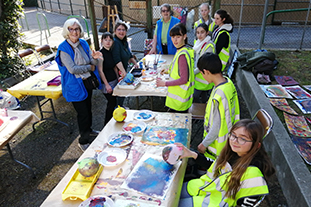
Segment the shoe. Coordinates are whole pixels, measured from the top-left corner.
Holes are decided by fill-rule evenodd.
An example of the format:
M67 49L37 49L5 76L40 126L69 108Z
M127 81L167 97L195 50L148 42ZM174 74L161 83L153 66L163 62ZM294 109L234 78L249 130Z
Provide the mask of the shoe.
M82 144L78 143L79 148L84 152L90 145L89 143L85 144Z
M94 137L99 136L97 135L101 132L100 131L94 130L92 130L89 135L92 136L96 136Z

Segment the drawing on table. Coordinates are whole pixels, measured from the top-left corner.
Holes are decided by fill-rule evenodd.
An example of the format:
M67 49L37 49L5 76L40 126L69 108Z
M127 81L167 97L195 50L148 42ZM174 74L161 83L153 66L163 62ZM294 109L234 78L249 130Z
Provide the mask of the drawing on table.
M149 196L158 197L156 198L164 199L165 196L181 164L181 161L175 165L169 165L163 160L161 156L153 155L146 152L134 168L130 174L120 187L123 188L132 190L143 193Z

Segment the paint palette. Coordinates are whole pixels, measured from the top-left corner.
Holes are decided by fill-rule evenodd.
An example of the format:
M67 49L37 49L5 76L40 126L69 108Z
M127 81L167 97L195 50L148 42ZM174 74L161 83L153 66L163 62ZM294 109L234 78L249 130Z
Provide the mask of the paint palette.
M137 134L144 131L146 127L146 124L144 122L138 121L132 121L125 123L123 126L123 130L127 132Z
M149 121L154 118L154 113L152 111L148 110L141 110L141 111L134 113L134 119L142 121Z
M126 159L127 155L125 150L120 148L106 148L104 151L99 154L97 158L98 162L104 166L109 167L116 166L120 164Z
M96 196L92 196L87 199L78 206L81 207L85 207L98 206L109 207L113 207L114 205L114 201L113 203L112 199L106 196L98 195L94 195Z
M125 132L118 132L109 136L108 141L108 145L112 146L113 147L123 147L128 145L132 142L134 138L133 135L130 134Z

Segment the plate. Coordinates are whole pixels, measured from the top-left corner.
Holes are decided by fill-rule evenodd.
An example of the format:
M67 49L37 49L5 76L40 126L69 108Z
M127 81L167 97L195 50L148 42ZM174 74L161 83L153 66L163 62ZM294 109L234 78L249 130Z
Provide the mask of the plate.
M146 110L142 110L138 112L135 112L134 115L134 119L141 121L148 121L154 118L154 113L152 111Z
M106 167L115 166L120 164L126 159L126 155L127 155L125 150L124 149L116 148L107 148L99 154L97 159L99 163Z
M154 78L149 76L143 76L142 75L141 80L146 82L154 80Z
M127 132L136 134L144 131L146 127L146 124L144 122L138 121L132 121L125 123L123 126L123 130Z
M131 134L123 132L116 132L118 133L111 134L108 139L108 145L115 147L122 147L130 144L133 140L133 136Z
M101 206L103 205L105 207L114 207L114 203L111 198L110 198L106 196L98 195L94 195L96 196L92 196L87 199L80 204L79 207L83 207L96 206ZM105 198L105 202L103 203L104 202L100 199L102 199ZM91 204L92 201L92 206Z

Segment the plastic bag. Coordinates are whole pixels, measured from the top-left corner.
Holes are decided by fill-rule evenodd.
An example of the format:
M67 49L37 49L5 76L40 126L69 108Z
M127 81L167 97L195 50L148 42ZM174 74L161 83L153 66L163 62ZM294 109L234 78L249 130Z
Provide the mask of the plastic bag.
M0 108L12 109L16 109L20 107L20 103L19 100L7 92L5 92L1 90L0 93Z

